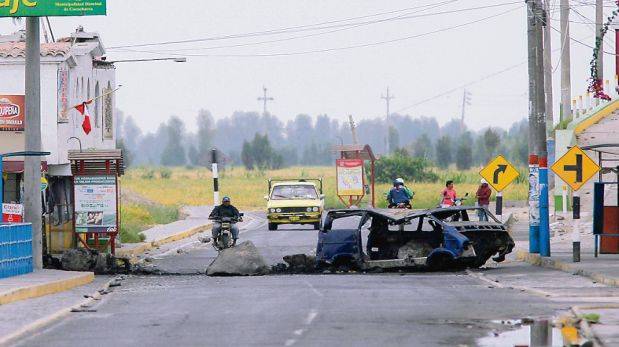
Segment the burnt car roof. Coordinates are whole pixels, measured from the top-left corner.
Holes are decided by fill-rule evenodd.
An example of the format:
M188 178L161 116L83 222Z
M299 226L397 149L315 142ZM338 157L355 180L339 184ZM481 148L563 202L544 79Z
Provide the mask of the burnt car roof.
M376 208L339 209L329 210L328 213L339 213L347 215L353 215L363 213L369 213L370 215L379 216L387 219L392 223L398 223L421 216L444 212L477 209L480 207L472 206L453 206L455 207L439 208L420 210L398 209Z

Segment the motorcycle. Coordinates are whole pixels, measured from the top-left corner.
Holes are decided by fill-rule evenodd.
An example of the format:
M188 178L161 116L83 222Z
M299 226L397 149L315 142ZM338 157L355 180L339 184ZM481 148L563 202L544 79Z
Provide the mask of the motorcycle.
M412 206L410 202L403 202L405 203L391 204L388 207L388 208L393 209L412 209Z
M456 198L453 205L450 205L439 203L440 204L436 207L442 208L446 208L454 206L462 206L463 202L463 201L467 200L469 193L467 193L461 198Z
M235 241L232 234L231 228L233 224L238 222L242 222L243 213L239 213L239 218L229 217L215 217L210 219L221 224L221 228L218 236L214 238L212 244L215 249L219 251L235 246Z

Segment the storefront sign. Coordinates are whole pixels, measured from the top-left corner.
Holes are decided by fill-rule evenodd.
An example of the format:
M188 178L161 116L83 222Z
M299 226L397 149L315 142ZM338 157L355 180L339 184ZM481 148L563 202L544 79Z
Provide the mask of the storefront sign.
M116 176L74 176L74 182L75 204L75 224L77 232L106 232L115 232L117 229L117 201Z
M337 184L337 194L340 196L360 196L364 195L364 185L363 164L363 160L359 159L337 159L336 162Z
M75 16L98 15L106 15L106 0L87 0L89 1L69 0L0 0L0 17L21 17L54 16Z
M113 139L113 131L114 127L113 122L113 90L110 88L104 88L103 91L103 139Z
M68 92L69 74L68 70L64 69L59 69L57 78L58 84L57 88L58 108L58 123L68 123L69 119L67 110L69 106L69 96Z
M25 99L24 95L0 95L0 131L24 131L25 117Z
M23 204L16 204L2 203L2 221L5 223L19 223L23 221Z

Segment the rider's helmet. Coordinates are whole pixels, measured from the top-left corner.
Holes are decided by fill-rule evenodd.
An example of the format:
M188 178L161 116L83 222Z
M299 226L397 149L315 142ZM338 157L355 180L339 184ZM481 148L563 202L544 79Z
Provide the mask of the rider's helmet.
M224 196L222 199L222 203L230 203L231 199L227 196Z
M393 186L396 187L400 185L400 183L396 178L393 182Z
M395 182L396 182L400 185L404 185L404 180L401 178L396 178Z

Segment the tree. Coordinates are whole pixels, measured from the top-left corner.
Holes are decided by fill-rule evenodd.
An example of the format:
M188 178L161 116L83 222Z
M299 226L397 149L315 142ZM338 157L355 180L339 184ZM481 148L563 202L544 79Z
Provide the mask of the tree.
M445 135L438 139L436 146L436 160L439 167L444 168L448 167L452 161L452 155L451 140L449 136Z
M497 151L499 147L500 141L499 133L491 128L487 128L483 135L483 140L486 152L486 156L485 161L487 162L494 156Z
M465 131L459 138L457 145L456 156L455 160L457 168L460 170L465 170L470 168L473 164L472 150L473 142L472 136L469 131Z
M212 144L213 135L214 131L212 127L213 127L213 119L209 111L205 110L200 110L197 117L197 125L198 127L196 135L197 137L197 146L196 150L197 154L197 160L194 165L204 166L208 166L211 160L210 156Z
M418 158L429 159L432 157L432 144L431 140L427 134L423 134L423 135L417 138L413 144L412 149L413 156Z
M251 145L247 140L243 141L243 142L241 154L241 159L245 168L249 170L253 170L254 166L253 154L252 151Z
M389 126L388 131L388 138L389 150L393 152L395 149L399 148L400 144L399 137L399 133L397 128L393 126Z
M166 126L166 131L168 136L168 140L161 156L161 164L165 166L180 166L185 165L186 161L185 149L184 148L181 141L184 137L184 125L181 119L175 116L171 117Z
M187 154L190 164L196 166L200 165L200 156L196 146L192 145L190 145L188 150L188 154Z

